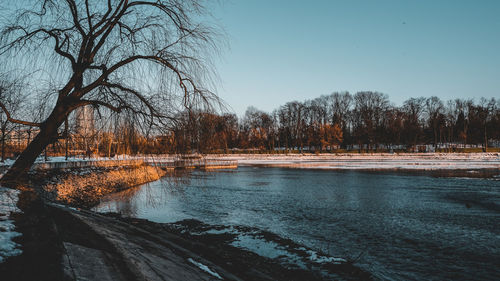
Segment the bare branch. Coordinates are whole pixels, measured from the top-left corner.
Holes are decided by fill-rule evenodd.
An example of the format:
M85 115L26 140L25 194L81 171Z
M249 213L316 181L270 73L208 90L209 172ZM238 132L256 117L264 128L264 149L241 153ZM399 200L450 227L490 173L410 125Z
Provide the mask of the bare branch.
M114 106L108 103L102 101L96 100L80 100L76 105L75 103L75 107L87 106L88 105L99 106L103 106L117 113L121 113L122 111L123 110L129 108L129 106L124 105L118 106Z
M79 21L77 6L74 0L66 0L67 3L72 15L73 22L75 26L83 38L84 36L85 38L86 34L81 25Z
M12 118L10 113L6 107L2 102L0 102L0 106L4 112L6 116L8 121L10 122L19 124L34 127L41 127L42 123L31 122L27 121L20 120L13 118Z

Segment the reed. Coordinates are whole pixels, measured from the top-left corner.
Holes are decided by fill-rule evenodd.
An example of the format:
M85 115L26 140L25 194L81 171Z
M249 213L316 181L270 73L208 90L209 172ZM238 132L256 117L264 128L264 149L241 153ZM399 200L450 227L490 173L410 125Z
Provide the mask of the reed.
M108 194L146 183L157 180L166 174L165 170L149 166L136 166L136 167L107 170L81 175L82 174L68 174L57 182L45 185L44 189L55 197L58 202L78 207L89 208L97 204L102 197Z

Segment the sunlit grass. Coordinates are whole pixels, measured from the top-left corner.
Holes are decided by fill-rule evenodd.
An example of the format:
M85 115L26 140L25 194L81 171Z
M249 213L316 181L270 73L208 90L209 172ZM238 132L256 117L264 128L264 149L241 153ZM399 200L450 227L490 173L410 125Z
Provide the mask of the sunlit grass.
M64 204L83 206L90 206L96 203L102 197L107 194L129 188L138 185L157 180L166 174L165 170L149 166L139 166L135 167L119 169L81 175L75 174L69 174L68 176L56 183L46 185L44 188L47 191L56 195L56 200Z

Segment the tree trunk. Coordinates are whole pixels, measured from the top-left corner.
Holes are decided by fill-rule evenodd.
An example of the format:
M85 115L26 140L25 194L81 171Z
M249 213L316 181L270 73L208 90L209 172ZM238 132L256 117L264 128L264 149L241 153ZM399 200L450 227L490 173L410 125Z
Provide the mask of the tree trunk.
M488 150L488 142L487 133L487 129L485 125L484 130L484 152L487 152Z
M111 156L111 152L112 140L113 139L109 138L108 153L108 158L112 157Z
M6 131L5 127L2 127L2 134L1 143L2 141L1 146L1 162L3 163L5 160L5 141L6 135L5 137Z
M68 160L69 156L68 149L69 151L68 140L69 135L68 130L69 130L68 119L66 118L64 122L65 124L65 132L64 130L65 138L65 160Z
M437 130L437 126L434 126L434 150L436 150L437 146L437 137L438 133Z
M28 145L5 175L1 178L0 183L2 186L15 187L26 174L34 163L36 159L53 140L57 137L58 129L64 121L69 110L67 106L57 105L56 106L51 114L43 124L39 132L33 140Z

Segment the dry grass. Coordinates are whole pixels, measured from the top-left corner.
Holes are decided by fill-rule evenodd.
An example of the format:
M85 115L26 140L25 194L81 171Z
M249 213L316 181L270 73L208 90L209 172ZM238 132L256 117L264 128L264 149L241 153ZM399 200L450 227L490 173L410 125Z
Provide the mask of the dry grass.
M159 179L167 173L164 170L149 166L137 166L139 167L125 168L114 170L107 170L83 175L69 174L55 184L49 184L44 187L45 191L54 194L56 200L62 203L79 207L90 207L98 203L100 199L105 195Z

